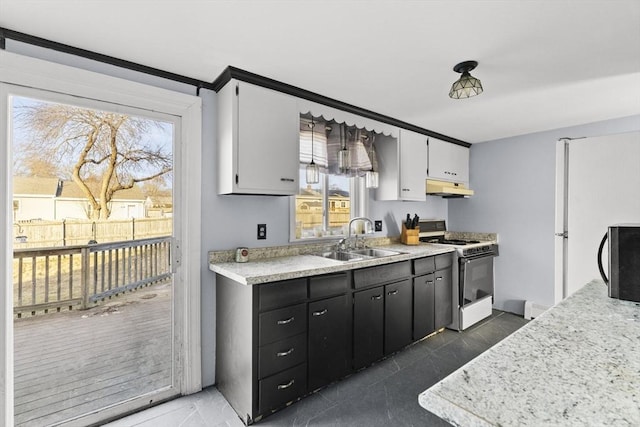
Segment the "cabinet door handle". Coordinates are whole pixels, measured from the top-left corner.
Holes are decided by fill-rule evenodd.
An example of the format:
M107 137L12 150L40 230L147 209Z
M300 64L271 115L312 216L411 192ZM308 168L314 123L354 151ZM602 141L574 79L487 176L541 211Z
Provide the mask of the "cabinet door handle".
M375 295L371 297L371 300L380 300L382 297L382 295Z
M388 293L389 296L398 294L398 290L394 290L389 292Z
M325 309L318 311L313 312L312 315L315 316L321 316L327 313L329 311L326 308Z
M436 281L440 281L443 280L443 277L436 277Z
M280 320L277 321L278 326L279 325L284 325L292 322L295 318L294 316L293 316L288 319Z
M432 284L435 282L432 280L428 280L430 281L426 281L426 284Z
M292 178L287 178L281 177L280 180L284 182L293 182L296 181Z
M276 355L278 357L284 357L289 355L293 353L294 352L294 348L293 347L288 350L283 352L277 352Z
M403 188L401 191L407 192L411 190L407 188Z
M278 390L286 389L290 387L294 384L295 380L293 379L288 382L289 383L283 384L279 384L277 387Z

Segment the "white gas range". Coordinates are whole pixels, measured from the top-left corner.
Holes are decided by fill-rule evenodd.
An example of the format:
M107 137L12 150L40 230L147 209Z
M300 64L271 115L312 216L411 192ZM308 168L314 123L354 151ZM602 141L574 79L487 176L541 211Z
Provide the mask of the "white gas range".
M493 258L498 255L498 246L495 239L490 239L484 235L480 239L476 233L447 233L445 220L420 220L419 225L421 242L446 246L455 248L452 276L452 283L453 319L448 328L460 331L469 327L492 314L494 287L494 271Z

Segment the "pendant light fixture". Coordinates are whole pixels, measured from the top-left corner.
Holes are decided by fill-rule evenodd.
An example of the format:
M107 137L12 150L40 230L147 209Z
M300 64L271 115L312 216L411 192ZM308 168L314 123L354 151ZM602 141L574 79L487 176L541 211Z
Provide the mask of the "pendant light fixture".
M461 77L455 82L453 84L449 93L450 98L459 99L472 97L478 95L484 91L480 80L470 75L469 72L476 68L479 62L475 61L464 61L454 66L453 70L458 73L462 73Z
M307 184L315 184L319 183L319 169L318 165L314 161L314 131L315 123L312 118L310 125L309 126L311 129L311 162L307 165L306 170L306 180Z
M348 173L351 165L350 158L350 153L347 147L347 141L346 130L343 139L343 130L344 124L341 124L340 129L340 136L341 148L338 152L338 166L340 173L344 174Z
M372 167L370 171L366 171L364 176L365 178L365 188L378 188L379 184L379 176L378 171L377 158L374 144L375 140L375 135L372 131L372 137L370 149L368 154L371 162Z

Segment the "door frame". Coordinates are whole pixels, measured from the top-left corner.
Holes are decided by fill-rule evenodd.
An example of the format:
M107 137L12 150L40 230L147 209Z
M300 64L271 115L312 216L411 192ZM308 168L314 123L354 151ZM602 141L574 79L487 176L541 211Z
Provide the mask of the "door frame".
M569 151L569 143L572 139L564 137L557 140L555 145L556 153L555 207L554 246L554 305L567 297L567 289L568 285L567 278L567 253L568 245L566 232L568 225L568 185Z
M176 130L180 134L176 139L182 142L174 148L174 156L177 173L181 172L178 188L174 188L175 212L180 221L174 229L174 280L183 284L176 287L174 297L174 324L179 341L176 345L176 355L182 363L182 369L177 373L176 384L181 394L190 394L202 389L201 361L200 273L201 189L201 163L202 101L198 97L16 54L0 50L0 115L6 118L9 110L6 100L10 90L9 85L20 86L90 99L98 101L177 116L180 123ZM0 292L0 326L3 332L0 342L0 424L13 425L13 311L11 287L5 286L4 292ZM0 197L3 207L0 211L0 226L5 232L5 236L11 236L12 168L10 162L10 152L8 120L0 120L0 140L2 144L0 166ZM4 283L11 283L12 247L5 238L0 245L0 271L4 272ZM135 399L115 408L109 408L95 415L95 422L141 406Z

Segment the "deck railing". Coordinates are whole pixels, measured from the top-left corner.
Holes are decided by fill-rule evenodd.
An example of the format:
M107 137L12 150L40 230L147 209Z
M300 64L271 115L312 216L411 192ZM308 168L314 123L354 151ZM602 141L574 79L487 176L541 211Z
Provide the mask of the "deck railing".
M14 315L20 318L25 314L36 314L75 308L84 309L91 307L106 299L118 294L168 279L171 274L171 236L91 245L70 246L55 248L14 249L13 261Z

